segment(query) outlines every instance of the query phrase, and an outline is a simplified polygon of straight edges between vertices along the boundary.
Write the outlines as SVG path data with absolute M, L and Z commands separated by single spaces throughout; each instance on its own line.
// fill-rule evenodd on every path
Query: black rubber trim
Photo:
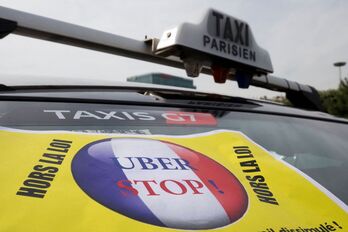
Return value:
M 310 110 L 316 110 L 320 111 L 325 112 L 325 110 L 321 103 L 320 98 L 320 96 L 317 90 L 311 86 L 308 87 L 310 87 L 312 92 L 310 93 L 301 90 L 297 91 L 293 91 L 291 90 L 286 92 L 286 98 L 296 107 L 297 107 Z
M 17 22 L 4 19 L 0 18 L 0 39 L 1 39 L 5 37 L 9 34 L 16 30 L 17 26 Z

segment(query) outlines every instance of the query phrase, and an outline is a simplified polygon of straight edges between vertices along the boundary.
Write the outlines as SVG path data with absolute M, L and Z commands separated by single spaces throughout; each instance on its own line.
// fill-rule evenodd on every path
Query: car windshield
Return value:
M 0 105 L 0 122 L 2 127 L 30 130 L 40 130 L 49 131 L 63 130 L 89 133 L 153 134 L 185 135 L 222 129 L 242 132 L 252 140 L 266 149 L 276 157 L 301 170 L 314 179 L 348 205 L 348 158 L 347 154 L 348 146 L 346 140 L 348 136 L 348 128 L 347 124 L 283 116 L 255 113 L 248 113 L 228 111 L 201 110 L 186 108 L 131 106 L 107 104 L 101 104 L 26 102 L 10 102 L 2 101 Z

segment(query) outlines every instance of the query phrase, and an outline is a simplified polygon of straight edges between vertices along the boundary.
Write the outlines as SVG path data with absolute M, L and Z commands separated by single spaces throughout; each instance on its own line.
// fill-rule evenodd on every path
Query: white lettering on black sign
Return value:
M 214 116 L 209 113 L 193 112 L 178 112 L 174 111 L 162 112 L 139 112 L 120 110 L 122 111 L 104 110 L 62 110 L 43 110 L 44 113 L 47 113 L 60 121 L 67 120 L 65 121 L 73 122 L 78 120 L 83 121 L 90 120 L 111 121 L 132 122 L 137 123 L 137 122 L 142 124 L 146 122 L 153 123 L 177 124 L 178 125 L 182 124 L 201 125 L 216 125 L 217 122 Z
M 57 117 L 57 118 L 62 120 L 71 118 L 71 116 L 74 120 L 78 120 L 84 118 L 91 118 L 99 120 L 108 120 L 112 119 L 123 120 L 140 120 L 144 121 L 148 120 L 152 121 L 157 119 L 153 116 L 149 115 L 149 113 L 145 112 L 128 112 L 120 111 L 122 112 L 114 111 L 110 111 L 106 112 L 102 111 L 97 111 L 91 112 L 87 111 L 79 110 L 75 112 L 71 112 L 70 110 L 44 110 L 45 113 L 54 113 Z

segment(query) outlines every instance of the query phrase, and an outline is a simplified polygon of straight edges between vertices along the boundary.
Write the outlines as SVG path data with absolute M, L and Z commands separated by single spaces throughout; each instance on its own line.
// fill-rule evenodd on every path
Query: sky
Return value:
M 339 61 L 348 61 L 348 0 L 340 0 L 214 0 L 101 0 L 0 0 L 0 6 L 6 7 L 39 15 L 139 40 L 143 40 L 146 35 L 159 38 L 164 31 L 184 22 L 198 22 L 209 8 L 213 8 L 248 22 L 258 44 L 269 52 L 273 63 L 274 75 L 304 84 L 309 84 L 320 90 L 336 88 L 339 81 L 338 70 L 332 63 Z M 58 78 L 68 78 L 125 81 L 127 77 L 153 72 L 161 72 L 181 76 L 186 76 L 185 71 L 173 68 L 69 46 L 13 35 L 0 40 L 0 80 L 8 78 L 16 78 L 20 81 L 29 80 L 37 77 Z M 270 97 L 281 94 L 275 92 L 254 88 L 243 90 L 237 88 L 237 84 L 233 82 L 221 85 L 214 83 L 211 76 L 201 75 L 193 81 L 200 91 L 213 91 L 232 95 L 256 98 L 266 95 Z M 342 77 L 348 77 L 348 65 L 342 68 Z

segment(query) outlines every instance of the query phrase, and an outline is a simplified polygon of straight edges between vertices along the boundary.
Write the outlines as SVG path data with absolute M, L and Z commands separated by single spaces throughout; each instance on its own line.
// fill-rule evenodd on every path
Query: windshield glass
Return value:
M 348 146 L 346 140 L 348 136 L 348 125 L 344 124 L 282 116 L 269 115 L 256 113 L 248 113 L 238 112 L 172 108 L 116 105 L 104 104 L 57 103 L 17 102 L 0 102 L 0 122 L 2 127 L 30 130 L 64 130 L 88 133 L 111 133 L 185 135 L 221 129 L 238 131 L 242 132 L 255 142 L 262 146 L 278 158 L 283 160 L 304 172 L 322 185 L 348 205 L 348 158 L 347 154 Z

